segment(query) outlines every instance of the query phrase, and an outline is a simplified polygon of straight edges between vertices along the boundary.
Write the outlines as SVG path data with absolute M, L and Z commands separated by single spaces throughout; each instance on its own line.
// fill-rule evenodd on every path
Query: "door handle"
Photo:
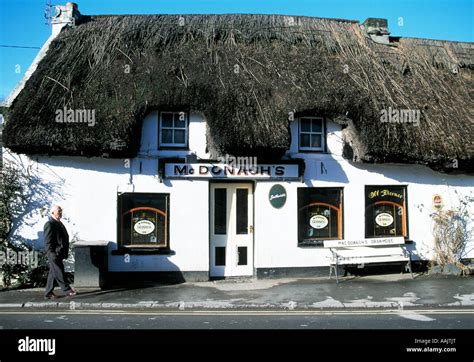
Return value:
M 254 232 L 254 228 L 253 225 L 250 225 L 249 228 L 249 233 L 253 233 Z

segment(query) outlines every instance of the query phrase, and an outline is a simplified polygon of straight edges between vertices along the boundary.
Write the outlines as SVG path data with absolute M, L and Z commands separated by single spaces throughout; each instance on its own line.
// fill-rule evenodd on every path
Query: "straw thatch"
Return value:
M 209 125 L 208 140 L 210 149 L 235 154 L 281 155 L 289 145 L 289 119 L 293 113 L 313 113 L 330 117 L 346 127 L 344 134 L 346 154 L 354 159 L 373 162 L 409 162 L 426 163 L 436 167 L 449 168 L 454 158 L 462 170 L 473 166 L 474 128 L 471 113 L 472 73 L 474 69 L 473 44 L 429 40 L 392 38 L 393 46 L 377 44 L 368 37 L 357 22 L 317 18 L 264 15 L 145 15 L 141 16 L 100 16 L 87 18 L 82 24 L 62 31 L 12 106 L 4 132 L 4 143 L 16 152 L 119 157 L 132 157 L 138 152 L 142 120 L 153 109 L 189 109 L 203 112 Z M 75 109 L 95 109 L 96 126 L 55 123 L 55 111 L 64 107 Z M 421 116 L 419 126 L 412 124 L 381 123 L 380 111 L 387 108 L 420 110 Z

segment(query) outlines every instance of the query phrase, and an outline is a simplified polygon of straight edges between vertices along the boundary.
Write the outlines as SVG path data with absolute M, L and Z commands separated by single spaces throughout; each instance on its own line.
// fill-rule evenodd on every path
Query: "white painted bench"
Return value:
M 355 240 L 328 240 L 324 241 L 324 248 L 328 248 L 331 252 L 330 259 L 329 279 L 331 279 L 333 269 L 338 284 L 338 265 L 362 265 L 376 263 L 403 262 L 406 263 L 405 267 L 410 273 L 413 279 L 411 264 L 411 255 L 405 246 L 405 241 L 403 237 L 393 237 L 389 238 L 379 238 Z

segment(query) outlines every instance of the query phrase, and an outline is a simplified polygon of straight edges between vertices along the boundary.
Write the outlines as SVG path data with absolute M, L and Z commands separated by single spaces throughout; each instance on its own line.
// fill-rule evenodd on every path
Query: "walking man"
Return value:
M 63 260 L 68 258 L 69 242 L 69 236 L 65 227 L 60 220 L 62 216 L 62 208 L 57 205 L 52 205 L 49 219 L 44 226 L 44 243 L 49 265 L 49 271 L 45 293 L 45 299 L 53 299 L 59 297 L 53 292 L 55 285 L 55 280 L 67 296 L 73 296 L 78 293 L 66 282 L 65 276 Z

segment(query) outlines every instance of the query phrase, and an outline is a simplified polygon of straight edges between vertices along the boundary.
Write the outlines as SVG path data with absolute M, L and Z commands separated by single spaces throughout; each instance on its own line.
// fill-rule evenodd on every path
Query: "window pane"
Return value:
M 338 230 L 337 226 L 338 222 L 337 217 L 337 210 L 321 205 L 316 205 L 307 208 L 307 212 L 303 213 L 306 217 L 306 222 L 303 221 L 305 232 L 307 238 L 338 238 Z
M 316 148 L 320 148 L 322 147 L 321 138 L 322 137 L 321 135 L 313 134 L 311 136 L 311 147 Z
M 310 147 L 310 134 L 300 134 L 300 147 Z
M 247 265 L 247 247 L 238 247 L 238 265 Z
M 342 212 L 342 190 L 335 188 L 298 188 L 298 240 L 300 244 L 307 245 L 322 245 L 322 240 L 329 239 L 342 239 L 342 225 L 340 225 Z
M 177 144 L 184 144 L 185 142 L 185 131 L 183 130 L 175 130 L 174 133 L 174 143 Z
M 173 131 L 170 129 L 162 129 L 161 132 L 161 143 L 164 144 L 169 144 L 173 143 L 173 138 L 172 140 L 173 135 Z
M 174 127 L 179 128 L 185 128 L 186 126 L 186 116 L 184 112 L 178 112 L 174 114 Z
M 237 189 L 236 215 L 236 222 L 237 234 L 248 234 L 248 189 Z
M 307 188 L 298 188 L 298 203 L 301 204 L 300 207 L 311 204 L 311 203 L 322 202 L 329 204 L 337 208 L 340 206 L 342 197 L 342 190 L 338 188 Z
M 224 266 L 226 265 L 225 261 L 225 257 L 226 247 L 215 247 L 215 266 Z
M 394 205 L 381 205 L 377 205 L 374 210 L 375 235 L 395 235 L 395 230 Z
M 366 237 L 384 237 L 405 236 L 406 232 L 404 225 L 406 222 L 406 216 L 404 210 L 405 188 L 402 186 L 366 186 L 366 202 L 365 223 Z
M 311 120 L 309 119 L 303 119 L 305 118 L 301 119 L 301 131 L 304 132 L 311 132 Z
M 214 191 L 214 234 L 226 235 L 227 213 L 227 189 L 223 188 L 216 188 Z
M 162 232 L 164 229 L 164 216 L 152 210 L 143 209 L 132 212 L 131 219 L 132 224 L 131 227 L 131 244 L 138 244 L 140 245 L 149 244 L 153 245 L 158 243 L 164 236 Z
M 318 119 L 313 119 L 311 123 L 312 125 L 312 132 L 322 132 L 322 120 Z
M 172 127 L 173 125 L 173 113 L 163 112 L 162 114 L 161 112 L 162 122 L 162 127 Z
M 367 221 L 367 225 L 366 229 L 368 237 L 399 236 L 403 236 L 403 227 L 402 223 L 403 215 L 403 207 L 384 204 L 380 204 L 373 207 L 374 208 L 369 208 L 369 212 L 366 213 Z
M 118 207 L 119 215 L 118 220 L 119 242 L 120 246 L 129 246 L 136 245 L 162 247 L 168 247 L 168 194 L 145 193 L 125 193 L 118 196 Z

